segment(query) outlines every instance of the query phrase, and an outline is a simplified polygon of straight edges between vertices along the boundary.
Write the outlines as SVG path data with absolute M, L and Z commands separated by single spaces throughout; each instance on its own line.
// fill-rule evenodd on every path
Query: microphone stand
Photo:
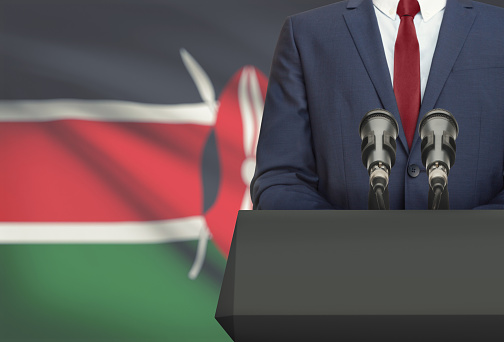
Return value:
M 429 186 L 428 203 L 428 209 L 435 210 L 449 210 L 449 206 L 448 179 L 448 169 L 447 165 L 441 162 L 436 162 L 432 164 L 428 171 Z
M 449 210 L 449 193 L 447 188 L 446 187 L 444 191 L 442 191 L 438 188 L 436 188 L 436 192 L 431 189 L 433 188 L 429 188 L 428 201 L 428 208 L 434 210 Z
M 371 185 L 370 186 L 370 187 L 368 195 L 368 209 L 371 210 L 390 210 L 389 199 L 389 193 L 388 186 L 383 192 L 381 188 L 380 188 L 375 191 L 373 189 Z
M 370 187 L 368 195 L 368 210 L 390 210 L 389 199 L 388 185 L 389 177 L 389 170 L 387 166 L 380 162 L 371 167 L 370 178 Z

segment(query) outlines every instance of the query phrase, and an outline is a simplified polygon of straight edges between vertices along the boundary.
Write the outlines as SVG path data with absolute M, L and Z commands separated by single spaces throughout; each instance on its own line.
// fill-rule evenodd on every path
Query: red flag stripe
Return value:
M 27 123 L 0 123 L 0 159 L 4 165 L 0 170 L 0 221 L 29 221 L 92 222 L 160 220 L 201 215 L 203 192 L 201 178 L 201 160 L 204 145 L 208 137 L 210 127 L 197 125 L 176 125 L 151 123 L 101 122 L 74 120 L 64 120 L 51 122 Z

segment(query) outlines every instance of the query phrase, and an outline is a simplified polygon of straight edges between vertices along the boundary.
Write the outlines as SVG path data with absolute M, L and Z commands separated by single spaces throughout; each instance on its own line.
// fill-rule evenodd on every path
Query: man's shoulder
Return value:
M 504 9 L 503 7 L 498 6 L 486 3 L 477 0 L 473 0 L 469 2 L 475 7 L 481 9 L 487 10 L 492 12 L 495 11 L 503 13 Z
M 472 1 L 472 5 L 473 5 L 475 9 L 477 9 L 480 14 L 482 14 L 486 17 L 500 19 L 504 18 L 504 8 L 476 1 Z M 504 20 L 501 20 L 501 23 L 504 24 Z
M 477 12 L 477 17 L 475 25 L 480 31 L 491 31 L 492 35 L 488 38 L 494 39 L 497 37 L 504 37 L 504 8 L 483 3 L 475 1 L 472 2 L 473 7 Z
M 344 29 L 345 25 L 344 13 L 348 11 L 348 2 L 356 2 L 356 0 L 345 0 L 316 8 L 290 16 L 290 20 L 295 34 L 308 39 L 314 39 L 317 37 L 325 37 L 330 32 L 340 31 Z M 358 2 L 367 1 L 371 2 L 371 0 L 357 0 Z
M 301 23 L 311 23 L 324 21 L 329 20 L 331 21 L 340 19 L 347 8 L 348 2 L 349 1 L 345 0 L 309 10 L 304 12 L 299 13 L 291 16 L 292 20 Z

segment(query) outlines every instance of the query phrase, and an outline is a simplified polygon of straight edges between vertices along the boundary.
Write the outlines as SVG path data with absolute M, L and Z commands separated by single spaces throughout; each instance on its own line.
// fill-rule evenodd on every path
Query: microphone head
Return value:
M 398 133 L 398 124 L 392 113 L 384 109 L 374 109 L 365 114 L 360 123 L 359 127 L 359 131 L 361 139 L 376 127 L 383 127 L 383 131 L 387 130 L 390 134 L 395 133 L 394 138 L 396 140 Z
M 433 164 L 438 163 L 446 167 L 448 172 L 455 162 L 456 145 L 455 142 L 459 132 L 459 126 L 453 115 L 449 111 L 442 109 L 435 109 L 428 112 L 421 120 L 419 126 L 419 134 L 422 140 L 421 146 L 422 156 L 422 161 L 428 170 Z
M 422 139 L 430 131 L 445 131 L 451 135 L 455 139 L 457 138 L 459 130 L 458 124 L 454 117 L 449 111 L 442 109 L 434 109 L 425 114 L 420 122 L 419 127 L 419 134 Z
M 374 164 L 381 163 L 387 166 L 389 171 L 394 164 L 396 153 L 396 140 L 399 130 L 398 124 L 394 117 L 390 112 L 383 109 L 376 109 L 366 113 L 359 125 L 359 133 L 362 140 L 361 148 L 362 156 L 362 161 L 369 171 Z

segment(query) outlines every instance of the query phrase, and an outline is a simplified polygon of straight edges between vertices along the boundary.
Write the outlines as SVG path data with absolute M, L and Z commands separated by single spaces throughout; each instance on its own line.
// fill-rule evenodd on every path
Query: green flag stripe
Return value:
M 197 246 L 197 241 L 156 245 L 0 245 L 0 271 L 2 275 L 0 282 L 0 341 L 134 341 L 231 341 L 214 319 L 215 312 L 225 260 L 213 245 L 209 244 L 206 261 L 201 273 L 195 281 L 187 277 Z

